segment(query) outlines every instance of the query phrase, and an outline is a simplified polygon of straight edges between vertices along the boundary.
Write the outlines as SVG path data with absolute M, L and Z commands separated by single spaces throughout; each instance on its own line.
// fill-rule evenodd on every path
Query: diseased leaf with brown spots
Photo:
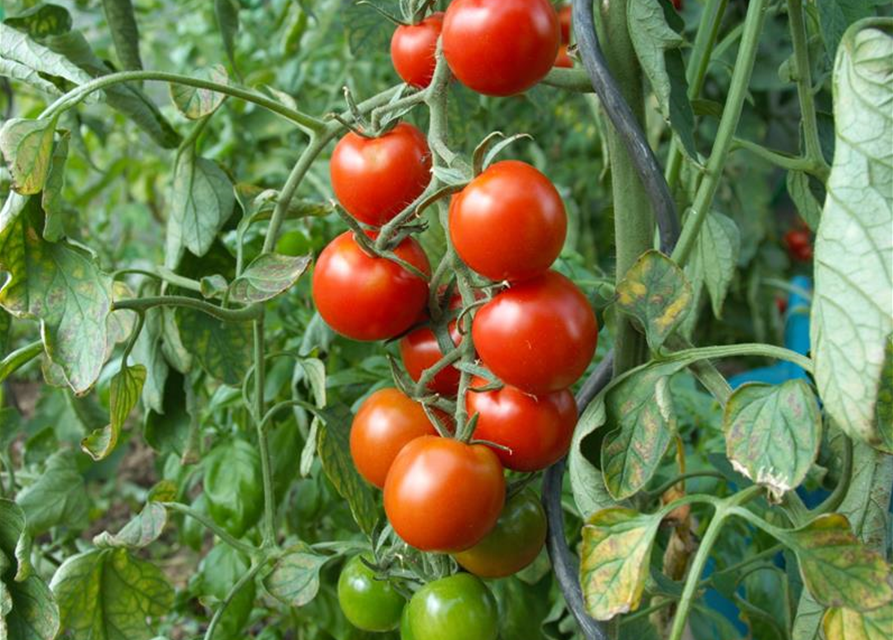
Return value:
M 692 289 L 683 272 L 671 259 L 657 251 L 651 250 L 642 255 L 629 270 L 616 289 L 618 308 L 638 321 L 645 333 L 651 351 L 657 351 L 688 313 L 692 297 Z
M 583 526 L 580 577 L 586 609 L 590 616 L 598 620 L 608 620 L 620 614 L 635 610 L 639 606 L 649 570 L 651 549 L 661 521 L 660 515 L 644 515 L 628 508 L 612 507 L 595 513 Z
M 240 385 L 252 363 L 251 343 L 252 339 L 251 323 L 246 321 L 229 322 L 218 319 L 193 309 L 182 308 L 177 310 L 176 318 L 183 335 L 189 337 L 184 343 L 185 348 L 197 358 L 202 367 L 212 376 L 228 385 L 235 386 Z
M 171 83 L 170 88 L 171 98 L 178 110 L 186 117 L 193 120 L 201 118 L 215 111 L 223 101 L 225 97 L 223 94 L 207 89 Z M 194 75 L 197 79 L 212 81 L 219 84 L 227 85 L 229 81 L 226 69 L 221 65 L 215 65 L 208 68 L 199 69 Z
M 874 610 L 866 612 L 860 612 L 842 608 L 831 608 L 825 613 L 822 623 L 826 640 L 889 640 L 893 631 L 893 602 Z
M 81 445 L 83 450 L 95 460 L 102 460 L 114 451 L 124 424 L 133 409 L 139 400 L 146 377 L 147 371 L 143 365 L 125 366 L 113 377 L 110 386 L 110 420 L 109 424 L 100 429 L 95 430 L 82 440 Z
M 53 140 L 56 122 L 56 118 L 35 120 L 18 118 L 6 120 L 0 130 L 0 152 L 5 160 L 12 177 L 12 187 L 18 194 L 27 195 L 39 193 L 43 189 L 49 170 L 53 148 Z
M 269 593 L 288 606 L 299 607 L 306 605 L 316 597 L 320 586 L 320 571 L 324 564 L 328 561 L 329 557 L 316 554 L 305 547 L 297 547 L 288 552 L 274 564 L 272 572 L 263 580 L 264 585 Z
M 236 302 L 247 304 L 266 301 L 282 293 L 294 285 L 307 269 L 311 262 L 312 256 L 299 256 L 295 257 L 270 253 L 261 255 L 250 263 L 241 275 L 233 281 L 229 287 L 230 299 Z

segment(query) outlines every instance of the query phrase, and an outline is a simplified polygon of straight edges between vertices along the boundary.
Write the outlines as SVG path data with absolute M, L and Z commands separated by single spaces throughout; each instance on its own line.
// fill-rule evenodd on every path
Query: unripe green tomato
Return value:
M 410 606 L 407 604 L 404 608 L 401 618 L 400 629 L 400 640 L 416 640 L 416 636 L 413 634 L 410 621 Z
M 345 616 L 353 625 L 362 630 L 374 632 L 382 632 L 397 628 L 406 600 L 386 581 L 376 580 L 374 572 L 362 562 L 361 556 L 354 556 L 345 565 L 339 577 L 337 588 L 339 603 Z M 367 560 L 371 560 L 371 556 L 363 555 Z
M 414 595 L 409 604 L 409 626 L 411 630 L 411 637 L 420 640 L 496 640 L 498 636 L 498 613 L 496 601 L 490 591 L 479 578 L 467 573 L 461 573 L 427 584 Z

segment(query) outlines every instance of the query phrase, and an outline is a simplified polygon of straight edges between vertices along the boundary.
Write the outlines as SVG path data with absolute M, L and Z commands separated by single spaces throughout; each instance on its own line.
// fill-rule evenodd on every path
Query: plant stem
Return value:
M 266 563 L 266 560 L 253 564 L 250 568 L 236 583 L 229 592 L 214 614 L 204 636 L 204 640 L 213 640 L 215 630 L 227 608 L 238 593 L 249 581 L 253 580 Z
M 288 107 L 259 93 L 234 86 L 179 74 L 155 71 L 126 71 L 101 76 L 70 91 L 51 104 L 40 114 L 39 118 L 51 118 L 66 110 L 75 106 L 92 93 L 117 84 L 146 80 L 165 82 L 209 90 L 256 104 L 293 122 L 308 133 L 317 132 L 326 128 L 326 123 L 318 119 Z
M 712 206 L 713 200 L 720 181 L 727 156 L 731 148 L 748 90 L 765 17 L 766 0 L 751 0 L 748 6 L 741 43 L 733 72 L 730 90 L 719 126 L 715 142 L 705 169 L 705 175 L 699 186 L 693 202 L 692 208 L 672 257 L 681 266 L 685 264 L 694 246 L 702 225 Z
M 195 292 L 201 292 L 201 283 L 193 279 L 182 276 L 164 267 L 157 267 L 155 268 L 130 268 L 117 270 L 112 275 L 113 279 L 117 279 L 119 276 L 131 274 L 148 276 L 167 283 Z
M 169 510 L 181 513 L 196 520 L 211 531 L 227 545 L 248 555 L 253 556 L 258 553 L 258 549 L 235 538 L 227 532 L 218 526 L 207 516 L 182 503 L 174 502 L 163 502 L 162 505 Z
M 237 309 L 230 309 L 217 306 L 197 299 L 184 296 L 159 296 L 154 297 L 127 299 L 117 301 L 113 303 L 112 311 L 124 309 L 143 311 L 160 306 L 172 306 L 196 309 L 224 321 L 245 321 L 255 319 L 264 311 L 261 305 L 251 305 Z
M 274 516 L 275 512 L 272 471 L 272 467 L 267 430 L 265 429 L 263 420 L 265 404 L 264 394 L 265 380 L 264 341 L 264 318 L 262 316 L 254 321 L 253 329 L 254 333 L 255 387 L 255 420 L 259 445 L 264 494 L 264 514 L 262 530 L 263 548 L 269 548 L 275 544 Z
M 0 360 L 0 384 L 10 375 L 23 366 L 42 353 L 44 349 L 42 341 L 38 340 L 10 353 L 2 360 Z
M 805 157 L 794 156 L 767 148 L 761 145 L 748 140 L 735 137 L 731 150 L 740 149 L 744 149 L 781 168 L 788 170 L 797 170 L 811 173 L 821 178 L 823 170 L 827 173 L 827 166 L 823 167 L 822 161 L 818 161 Z

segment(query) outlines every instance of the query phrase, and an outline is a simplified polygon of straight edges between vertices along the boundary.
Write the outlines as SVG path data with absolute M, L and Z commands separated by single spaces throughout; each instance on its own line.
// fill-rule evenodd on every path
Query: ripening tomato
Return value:
M 430 84 L 436 65 L 435 53 L 437 41 L 441 33 L 444 15 L 442 12 L 436 12 L 415 25 L 401 25 L 396 28 L 391 40 L 390 49 L 392 62 L 399 76 L 407 83 L 418 88 L 424 88 Z
M 573 61 L 568 54 L 567 50 L 568 46 L 567 44 L 562 44 L 559 48 L 554 65 L 555 67 L 568 68 L 573 68 Z
M 431 153 L 424 135 L 415 127 L 406 123 L 400 123 L 391 130 L 376 138 L 367 138 L 350 131 L 337 144 L 330 160 L 330 175 L 335 196 L 346 211 L 359 221 L 371 225 L 380 226 L 392 218 L 415 200 L 424 191 L 431 178 Z
M 796 261 L 807 262 L 811 260 L 813 256 L 813 250 L 809 232 L 805 229 L 791 229 L 785 234 L 784 239 L 787 246 L 789 255 Z
M 436 430 L 430 421 L 421 405 L 397 389 L 387 388 L 375 392 L 363 402 L 353 420 L 350 435 L 350 452 L 358 472 L 369 482 L 379 488 L 383 488 L 388 471 L 399 451 L 411 440 L 424 435 L 437 435 Z
M 383 632 L 396 628 L 400 621 L 406 600 L 387 581 L 377 580 L 373 571 L 363 563 L 360 556 L 354 556 L 345 565 L 339 577 L 337 588 L 339 604 L 345 616 L 353 625 L 362 630 L 376 632 Z M 366 560 L 371 560 L 371 556 L 365 554 Z
M 546 468 L 565 455 L 569 447 L 577 419 L 577 410 L 573 394 L 567 389 L 551 392 L 543 395 L 533 396 L 507 385 L 498 390 L 477 392 L 472 390 L 487 385 L 488 381 L 482 378 L 474 378 L 471 383 L 472 391 L 465 396 L 469 416 L 477 413 L 479 417 L 474 435 L 475 439 L 494 443 L 508 449 L 493 448 L 505 468 L 523 472 L 532 472 Z
M 475 545 L 493 528 L 505 503 L 505 483 L 503 469 L 497 456 L 487 446 L 466 444 L 453 439 L 424 436 L 411 441 L 401 450 L 390 469 L 384 486 L 384 507 L 392 527 L 405 542 L 423 551 L 460 551 Z
M 561 7 L 558 13 L 559 21 L 560 25 L 561 43 L 566 44 L 570 42 L 571 29 L 572 25 L 572 5 L 566 5 Z
M 496 640 L 499 634 L 497 603 L 492 594 L 480 579 L 467 573 L 459 573 L 427 584 L 414 594 L 409 604 L 408 624 L 412 638 L 420 640 Z
M 473 270 L 495 281 L 507 280 L 514 281 L 530 278 L 546 272 L 560 253 L 566 236 L 567 218 L 562 200 L 551 181 L 534 167 L 524 162 L 509 160 L 495 163 L 475 178 L 460 192 L 452 198 L 449 213 L 449 234 L 459 257 Z
M 442 39 L 444 55 L 453 74 L 466 86 L 484 95 L 507 96 L 523 92 L 539 82 L 550 70 L 555 60 L 560 40 L 560 31 L 557 13 L 548 0 L 452 0 L 446 12 L 443 25 Z
M 547 528 L 545 513 L 538 497 L 532 490 L 526 489 L 516 495 L 507 502 L 493 530 L 480 543 L 465 551 L 454 554 L 454 558 L 463 568 L 482 578 L 500 578 L 513 575 L 534 561 L 543 547 L 546 538 Z
M 539 395 L 569 387 L 581 376 L 592 359 L 597 345 L 598 328 L 595 316 L 585 296 L 569 279 L 553 270 L 538 277 L 510 286 L 477 311 L 472 327 L 473 342 L 483 364 L 505 383 L 532 394 Z
M 418 318 L 427 303 L 428 289 L 427 282 L 391 260 L 367 255 L 354 239 L 352 232 L 348 231 L 338 236 L 321 252 L 313 273 L 312 296 L 320 315 L 333 330 L 352 339 L 368 341 L 393 338 L 407 330 Z M 413 238 L 406 238 L 394 250 L 396 255 L 426 274 L 430 274 L 430 264 L 420 245 Z

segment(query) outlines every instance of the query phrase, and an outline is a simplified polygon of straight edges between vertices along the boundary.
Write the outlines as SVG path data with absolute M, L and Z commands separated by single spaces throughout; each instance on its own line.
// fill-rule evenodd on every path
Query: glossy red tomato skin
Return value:
M 493 448 L 505 468 L 523 472 L 534 472 L 548 467 L 566 454 L 571 442 L 578 415 L 573 395 L 569 390 L 565 389 L 538 396 L 527 394 L 513 387 L 507 385 L 498 390 L 478 392 L 471 391 L 465 396 L 469 416 L 477 413 L 479 417 L 473 439 L 495 443 L 510 450 Z M 472 389 L 486 386 L 489 382 L 482 378 L 473 378 L 471 385 Z
M 543 547 L 547 532 L 547 525 L 544 510 L 536 494 L 531 489 L 527 489 L 508 500 L 493 530 L 480 542 L 472 548 L 454 555 L 457 562 L 468 571 L 482 578 L 490 579 L 506 577 L 515 574 L 535 560 Z
M 561 43 L 566 44 L 570 42 L 570 38 L 572 25 L 572 5 L 566 5 L 561 7 L 558 12 L 560 27 Z
M 559 49 L 554 65 L 555 67 L 566 68 L 573 68 L 573 61 L 568 54 L 567 49 L 568 45 L 562 44 Z
M 393 338 L 410 328 L 418 318 L 427 303 L 428 289 L 427 282 L 392 261 L 367 255 L 355 241 L 352 232 L 348 231 L 338 236 L 321 252 L 313 273 L 312 294 L 318 311 L 329 326 L 338 333 L 355 340 L 369 341 Z M 407 238 L 394 250 L 397 255 L 424 273 L 430 274 L 430 264 L 420 245 L 413 238 Z
M 449 215 L 449 233 L 454 246 L 461 259 L 473 270 L 495 281 L 519 281 L 545 273 L 560 253 L 566 236 L 567 218 L 562 200 L 551 181 L 534 167 L 524 162 L 510 160 L 494 163 L 473 180 L 451 200 Z
M 570 387 L 583 373 L 591 361 L 597 345 L 598 328 L 595 316 L 585 296 L 569 279 L 553 270 L 541 276 L 516 284 L 498 294 L 477 312 L 472 324 L 472 336 L 477 351 L 484 365 L 505 383 L 536 396 Z
M 413 380 L 417 382 L 425 370 L 437 363 L 443 355 L 433 330 L 427 327 L 423 327 L 408 334 L 401 339 L 399 346 L 402 360 L 407 372 Z M 432 391 L 444 396 L 455 396 L 458 388 L 460 373 L 454 366 L 450 365 L 438 372 L 427 386 Z M 458 345 L 461 341 L 461 335 L 456 327 L 456 323 L 452 322 L 449 326 L 451 337 L 454 344 Z
M 503 468 L 491 449 L 482 445 L 469 445 L 453 439 L 424 436 L 408 443 L 393 462 L 385 483 L 384 504 L 389 521 L 399 536 L 407 543 L 423 551 L 451 552 L 464 550 L 479 542 L 495 525 L 504 505 L 505 487 Z
M 437 435 L 436 430 L 428 418 L 420 404 L 396 389 L 386 388 L 375 392 L 364 401 L 353 419 L 350 435 L 350 452 L 358 472 L 369 482 L 379 488 L 383 488 L 388 470 L 401 449 L 410 441 L 424 435 Z
M 539 82 L 550 70 L 555 59 L 560 41 L 560 31 L 557 13 L 548 0 L 454 0 L 446 11 L 442 35 L 444 55 L 451 70 L 458 80 L 473 90 L 486 95 L 507 96 L 521 93 Z
M 399 76 L 407 83 L 418 88 L 424 88 L 430 84 L 436 65 L 435 53 L 437 41 L 441 33 L 444 16 L 443 12 L 436 12 L 415 25 L 401 25 L 396 28 L 392 37 L 390 46 L 391 60 Z
M 431 153 L 424 135 L 415 127 L 406 123 L 401 123 L 378 138 L 366 138 L 353 132 L 348 133 L 336 144 L 330 163 L 330 175 L 335 196 L 346 211 L 359 221 L 374 226 L 383 225 L 415 200 L 425 189 L 431 178 Z

